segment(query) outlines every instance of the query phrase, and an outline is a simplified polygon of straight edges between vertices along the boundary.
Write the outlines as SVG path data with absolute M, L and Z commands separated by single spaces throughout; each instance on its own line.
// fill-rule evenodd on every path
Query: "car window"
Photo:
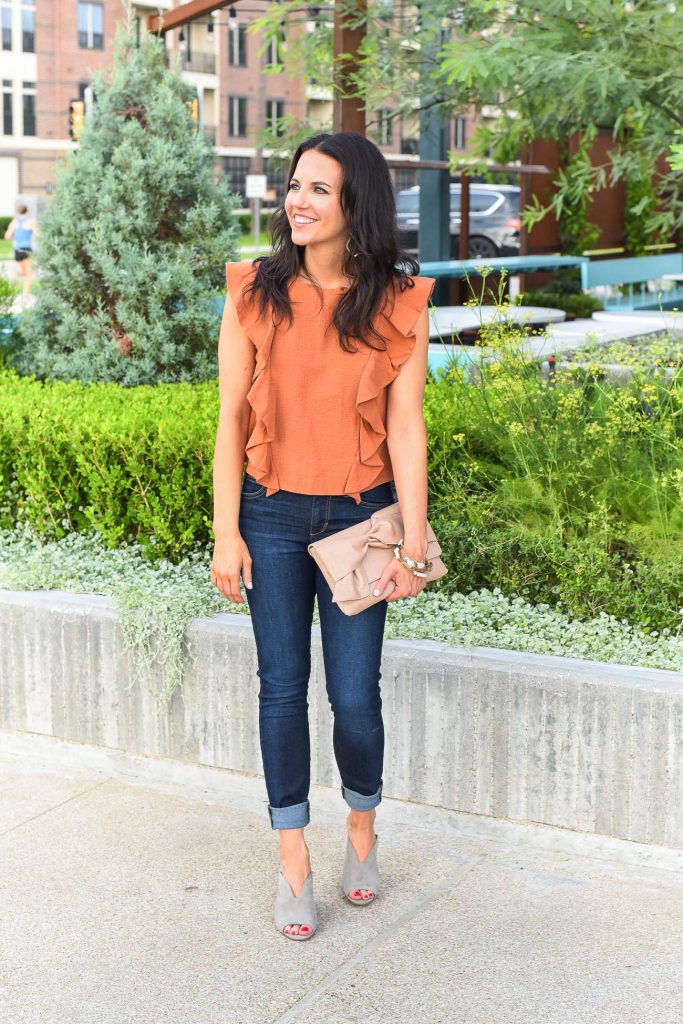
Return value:
M 470 194 L 470 210 L 472 213 L 483 214 L 492 210 L 500 204 L 503 197 L 500 193 L 480 190 L 471 187 Z M 451 192 L 450 204 L 451 212 L 459 212 L 460 208 L 460 200 L 461 194 L 459 190 L 458 192 Z
M 396 202 L 397 213 L 415 213 L 419 212 L 419 192 L 402 192 L 397 195 Z

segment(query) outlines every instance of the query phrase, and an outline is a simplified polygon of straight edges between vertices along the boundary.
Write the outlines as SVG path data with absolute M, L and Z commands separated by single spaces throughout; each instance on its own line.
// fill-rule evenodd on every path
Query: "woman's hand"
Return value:
M 425 578 L 416 576 L 394 556 L 383 572 L 373 592 L 376 597 L 378 593 L 383 593 L 389 581 L 393 580 L 396 588 L 386 598 L 387 604 L 407 597 L 414 597 L 423 590 L 427 582 Z
M 240 589 L 240 572 L 246 588 L 252 589 L 252 561 L 248 548 L 241 535 L 237 534 L 233 537 L 217 540 L 215 544 L 213 557 L 211 563 L 211 582 L 221 593 L 225 598 L 236 603 L 245 604 Z

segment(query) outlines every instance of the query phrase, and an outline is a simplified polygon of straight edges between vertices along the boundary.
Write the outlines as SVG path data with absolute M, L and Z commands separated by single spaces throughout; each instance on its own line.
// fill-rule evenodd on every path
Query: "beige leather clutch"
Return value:
M 389 596 L 396 587 L 391 580 L 380 596 L 374 596 L 372 592 L 387 565 L 394 557 L 393 549 L 403 536 L 403 525 L 398 501 L 376 512 L 368 519 L 308 545 L 308 550 L 319 566 L 332 591 L 332 599 L 346 615 L 353 615 Z M 425 583 L 437 579 L 448 572 L 440 556 L 441 548 L 429 523 L 427 527 L 427 561 L 432 561 L 432 568 L 427 574 Z

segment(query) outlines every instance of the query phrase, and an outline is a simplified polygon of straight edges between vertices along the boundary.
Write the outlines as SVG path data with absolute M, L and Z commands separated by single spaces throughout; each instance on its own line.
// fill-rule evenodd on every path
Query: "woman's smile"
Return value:
M 336 252 L 345 243 L 348 231 L 345 215 L 341 205 L 341 194 L 343 179 L 342 167 L 333 158 L 316 150 L 308 150 L 303 153 L 298 161 L 291 177 L 284 205 L 295 245 L 314 245 L 321 251 L 332 246 Z

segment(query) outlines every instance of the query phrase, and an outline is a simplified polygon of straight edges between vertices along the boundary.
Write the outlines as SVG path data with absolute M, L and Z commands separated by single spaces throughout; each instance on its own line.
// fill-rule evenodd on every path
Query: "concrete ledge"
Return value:
M 431 641 L 385 641 L 382 665 L 382 696 L 386 735 L 384 794 L 389 797 L 520 822 L 534 822 L 683 850 L 683 673 L 629 667 L 486 648 L 465 649 Z M 232 614 L 192 620 L 185 635 L 190 656 L 183 684 L 166 711 L 159 711 L 156 694 L 164 685 L 162 669 L 156 669 L 156 692 L 131 684 L 134 662 L 124 647 L 114 604 L 107 598 L 58 592 L 0 592 L 0 728 L 262 775 L 258 735 L 258 679 L 250 617 Z M 332 748 L 332 720 L 326 694 L 320 632 L 314 626 L 309 694 L 313 784 L 340 786 Z

